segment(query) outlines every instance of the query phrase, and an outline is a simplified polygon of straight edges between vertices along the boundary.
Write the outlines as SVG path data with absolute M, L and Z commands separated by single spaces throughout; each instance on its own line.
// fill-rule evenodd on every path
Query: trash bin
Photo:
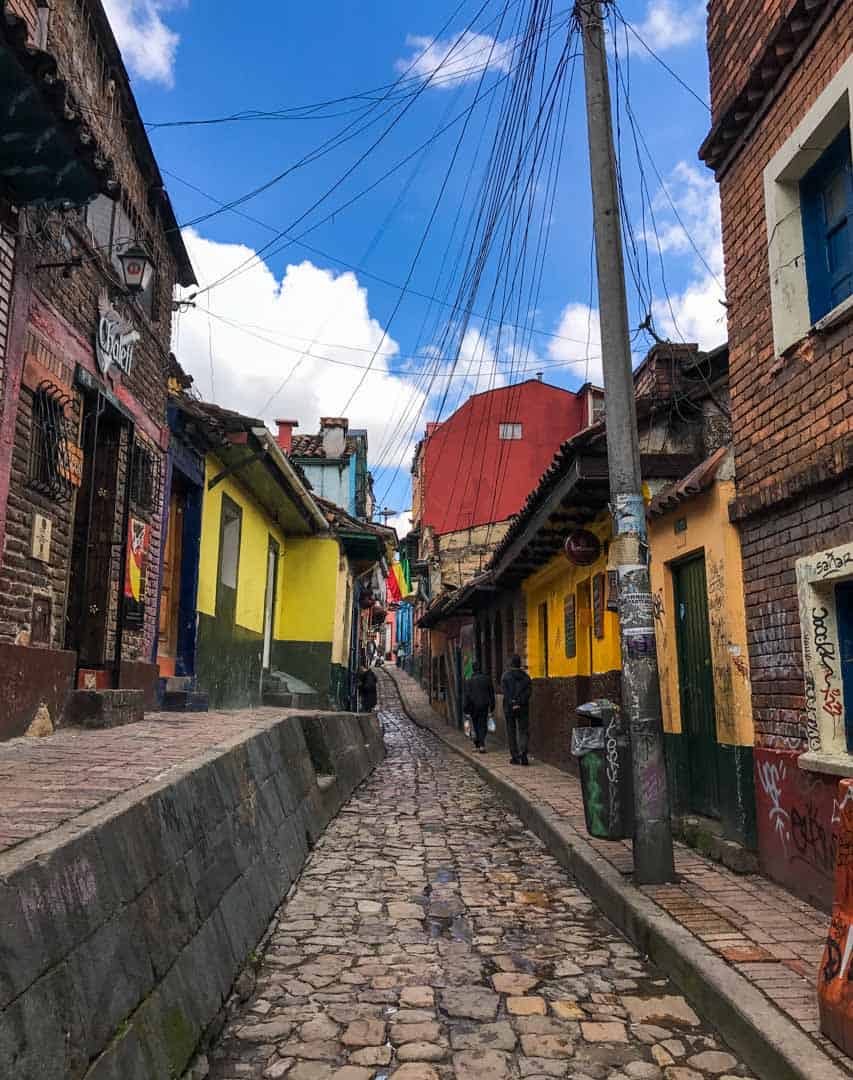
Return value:
M 630 738 L 622 723 L 618 707 L 605 698 L 580 706 L 576 711 L 589 725 L 573 729 L 571 753 L 578 758 L 587 831 L 597 838 L 615 840 L 633 837 L 634 815 Z

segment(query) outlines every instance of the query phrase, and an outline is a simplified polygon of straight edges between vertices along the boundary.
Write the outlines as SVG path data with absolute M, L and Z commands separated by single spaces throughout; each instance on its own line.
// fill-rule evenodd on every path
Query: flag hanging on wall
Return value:
M 144 598 L 145 570 L 150 539 L 150 525 L 131 517 L 128 526 L 127 553 L 124 592 L 124 616 L 127 625 L 141 625 L 144 618 Z

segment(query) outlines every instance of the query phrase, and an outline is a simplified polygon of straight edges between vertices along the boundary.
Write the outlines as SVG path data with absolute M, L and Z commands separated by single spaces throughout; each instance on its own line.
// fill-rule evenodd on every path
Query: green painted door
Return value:
M 719 788 L 715 704 L 704 555 L 676 564 L 673 570 L 680 698 L 683 736 L 686 742 L 689 776 L 688 804 L 693 812 L 712 817 L 719 817 Z

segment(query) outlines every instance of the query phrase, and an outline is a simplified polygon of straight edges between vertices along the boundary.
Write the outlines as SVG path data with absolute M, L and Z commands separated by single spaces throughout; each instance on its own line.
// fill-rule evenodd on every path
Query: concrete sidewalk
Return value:
M 146 714 L 145 721 L 109 729 L 60 728 L 54 735 L 41 739 L 21 737 L 0 744 L 0 853 L 50 831 L 91 810 L 240 735 L 246 735 L 293 710 L 263 707 L 252 709 L 189 713 L 159 712 Z
M 579 779 L 551 766 L 536 762 L 528 769 L 511 766 L 503 746 L 485 755 L 473 754 L 470 741 L 436 714 L 416 680 L 396 668 L 383 670 L 395 681 L 407 714 L 467 759 L 507 800 L 529 828 L 539 836 L 619 928 L 659 965 L 758 1073 L 769 1080 L 824 1080 L 853 1076 L 853 1062 L 819 1033 L 816 984 L 829 918 L 759 875 L 737 875 L 679 843 L 676 847 L 677 885 L 636 887 L 627 879 L 632 870 L 631 843 L 598 841 L 586 833 Z

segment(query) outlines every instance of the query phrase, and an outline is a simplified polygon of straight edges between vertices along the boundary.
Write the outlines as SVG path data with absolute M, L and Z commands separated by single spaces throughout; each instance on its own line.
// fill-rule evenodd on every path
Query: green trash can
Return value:
M 578 759 L 587 831 L 596 838 L 614 840 L 632 838 L 634 830 L 634 814 L 630 738 L 622 723 L 618 707 L 607 699 L 600 699 L 578 707 L 577 712 L 586 722 L 586 726 L 576 727 L 572 733 L 571 753 Z

